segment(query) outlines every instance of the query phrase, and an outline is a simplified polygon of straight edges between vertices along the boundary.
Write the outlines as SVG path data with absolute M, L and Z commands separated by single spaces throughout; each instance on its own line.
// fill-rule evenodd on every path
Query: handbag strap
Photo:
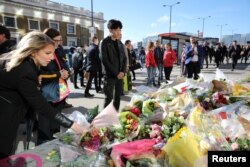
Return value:
M 59 68 L 60 71 L 62 69 L 56 54 L 54 54 L 54 57 L 57 64 Z

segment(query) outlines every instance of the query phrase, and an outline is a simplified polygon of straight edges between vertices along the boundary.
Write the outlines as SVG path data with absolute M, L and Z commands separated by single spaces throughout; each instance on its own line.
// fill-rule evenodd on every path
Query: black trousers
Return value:
M 196 81 L 199 77 L 198 74 L 200 70 L 200 66 L 199 62 L 191 62 L 186 65 L 188 76 L 188 78 L 194 78 Z
M 113 100 L 113 104 L 117 111 L 119 111 L 120 101 L 120 97 L 122 93 L 123 89 L 123 81 L 122 79 L 118 79 L 105 76 L 104 77 L 104 85 L 103 89 L 105 97 L 104 102 L 104 108 L 109 105 L 112 100 Z
M 134 70 L 130 70 L 133 76 L 134 81 L 136 79 L 135 75 L 135 71 Z
M 78 69 L 74 69 L 74 84 L 75 88 L 77 85 L 77 81 L 78 75 L 79 73 L 80 79 L 80 83 L 82 87 L 84 85 L 83 78 L 83 71 Z
M 164 67 L 165 78 L 166 80 L 170 80 L 170 75 L 173 67 Z
M 98 91 L 99 90 L 97 82 L 97 72 L 95 71 L 91 71 L 90 74 L 87 84 L 85 91 L 85 95 L 87 93 L 88 94 L 89 93 L 89 89 L 91 88 L 92 81 L 94 78 L 94 82 L 96 91 Z
M 235 56 L 233 56 L 232 59 L 232 69 L 235 69 L 236 64 L 237 66 L 238 58 Z
M 101 87 L 103 75 L 102 72 L 102 69 L 100 69 L 97 74 L 98 76 L 98 84 L 99 90 Z

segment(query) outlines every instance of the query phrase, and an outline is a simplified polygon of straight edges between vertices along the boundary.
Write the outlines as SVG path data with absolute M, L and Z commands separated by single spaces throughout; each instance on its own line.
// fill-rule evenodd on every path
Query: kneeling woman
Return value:
M 20 121 L 22 121 L 29 107 L 32 111 L 36 111 L 48 118 L 57 122 L 61 125 L 67 128 L 71 128 L 79 134 L 83 133 L 84 128 L 73 122 L 50 106 L 39 90 L 38 72 L 39 66 L 46 66 L 54 57 L 55 46 L 53 41 L 47 36 L 41 32 L 33 31 L 24 36 L 17 46 L 18 48 L 3 58 L 0 58 L 0 137 L 0 158 L 6 157 L 14 153 L 14 146 L 17 135 L 17 131 Z

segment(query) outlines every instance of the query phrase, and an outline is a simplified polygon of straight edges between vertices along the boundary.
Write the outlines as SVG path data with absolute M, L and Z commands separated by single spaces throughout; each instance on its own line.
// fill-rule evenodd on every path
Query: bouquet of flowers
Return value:
M 132 132 L 137 130 L 139 124 L 139 120 L 137 116 L 131 112 L 127 111 L 128 112 L 120 112 L 119 115 L 119 119 L 123 129 L 124 129 L 125 134 L 129 135 L 131 132 L 132 134 Z
M 228 102 L 224 95 L 221 93 L 217 92 L 213 94 L 212 97 L 212 101 L 214 105 L 218 108 L 224 106 L 224 105 L 228 105 Z
M 80 141 L 80 145 L 84 148 L 91 151 L 96 151 L 100 148 L 102 144 L 106 144 L 110 141 L 109 140 L 107 136 L 107 133 L 108 129 L 106 128 L 92 128 L 91 130 L 86 133 L 86 134 L 82 136 Z
M 199 144 L 197 140 L 195 135 L 186 127 L 182 127 L 182 128 L 178 130 L 179 131 L 173 135 L 167 142 L 167 143 L 163 148 L 162 150 L 166 153 L 166 158 L 168 161 L 169 166 L 180 167 L 184 167 L 182 166 L 189 167 L 193 167 L 194 165 L 195 160 L 201 157 L 203 155 L 202 154 L 199 148 Z
M 159 103 L 155 100 L 154 99 L 150 99 L 143 102 L 143 104 L 142 111 L 143 115 L 147 116 L 147 117 L 152 115 L 152 113 L 156 110 L 160 108 L 160 107 Z
M 162 132 L 161 132 L 164 138 L 167 140 L 171 137 L 181 128 L 185 126 L 185 121 L 183 117 L 182 116 L 178 117 L 177 117 L 172 114 L 173 115 L 171 115 L 162 122 L 162 126 L 161 128 Z
M 250 151 L 250 139 L 245 138 L 243 139 L 236 139 L 234 142 L 230 141 L 231 145 L 231 149 L 235 151 Z
M 246 96 L 250 95 L 250 89 L 243 86 L 239 84 L 234 84 L 232 88 L 233 94 L 233 96 Z

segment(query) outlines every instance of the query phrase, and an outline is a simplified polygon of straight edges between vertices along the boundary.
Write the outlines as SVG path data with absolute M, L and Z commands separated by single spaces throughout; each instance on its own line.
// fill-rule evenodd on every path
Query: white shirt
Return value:
M 193 62 L 197 62 L 198 60 L 198 55 L 196 53 L 192 58 L 191 62 L 192 61 Z M 195 53 L 199 52 L 197 51 L 197 47 L 195 47 L 194 50 Z

